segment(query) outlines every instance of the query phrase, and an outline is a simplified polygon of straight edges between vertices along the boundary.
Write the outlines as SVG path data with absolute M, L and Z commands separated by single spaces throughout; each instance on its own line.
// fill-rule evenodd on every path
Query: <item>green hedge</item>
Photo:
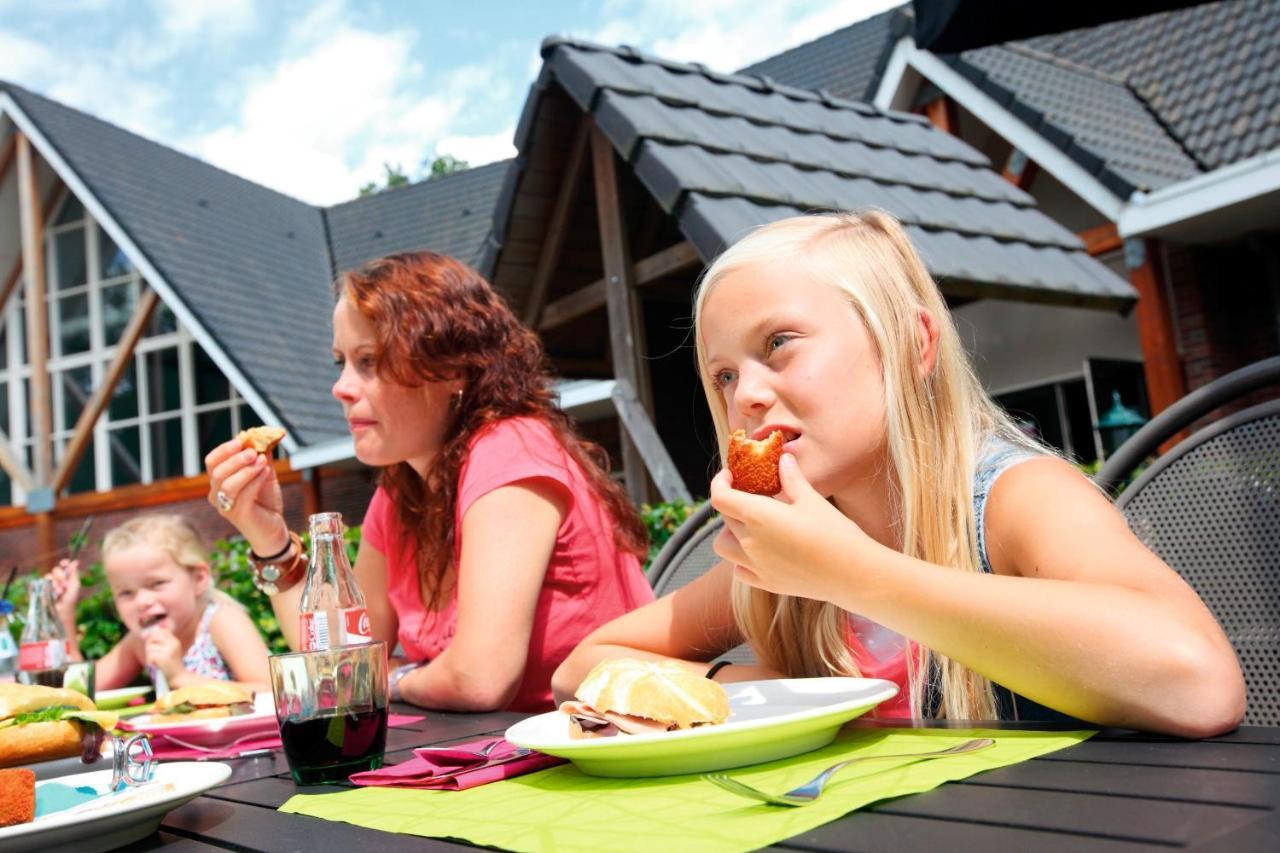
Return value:
M 211 567 L 217 580 L 217 587 L 245 606 L 272 652 L 286 651 L 287 647 L 269 601 L 253 584 L 247 558 L 249 547 L 242 538 L 215 541 L 211 550 Z M 101 562 L 97 562 L 82 570 L 82 596 L 77 608 L 80 651 L 88 659 L 101 659 L 122 637 L 125 631 L 117 615 Z M 698 505 L 682 502 L 643 505 L 641 515 L 650 535 L 651 544 L 646 566 L 675 530 Z M 15 616 L 10 627 L 16 641 L 20 634 L 27 606 L 29 574 L 13 582 L 9 597 L 15 606 Z M 349 527 L 346 536 L 348 554 L 353 563 L 360 541 L 360 527 Z

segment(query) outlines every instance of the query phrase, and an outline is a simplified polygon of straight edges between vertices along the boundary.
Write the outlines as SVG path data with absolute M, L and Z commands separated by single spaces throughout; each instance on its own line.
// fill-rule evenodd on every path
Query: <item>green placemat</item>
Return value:
M 1088 739 L 1093 731 L 1050 732 L 928 729 L 862 729 L 843 732 L 831 745 L 804 755 L 729 772 L 746 783 L 778 793 L 803 783 L 834 762 L 856 755 L 887 754 L 933 751 L 977 737 L 994 737 L 997 744 L 980 752 L 921 762 L 887 759 L 849 767 L 833 780 L 816 804 L 795 808 L 756 804 L 691 775 L 641 779 L 606 779 L 584 775 L 570 764 L 458 792 L 365 787 L 341 793 L 293 796 L 280 810 L 391 832 L 465 840 L 471 843 L 520 851 L 606 851 L 657 850 L 738 851 L 757 849 L 804 832 L 877 800 L 930 790 L 940 784 L 1056 751 Z

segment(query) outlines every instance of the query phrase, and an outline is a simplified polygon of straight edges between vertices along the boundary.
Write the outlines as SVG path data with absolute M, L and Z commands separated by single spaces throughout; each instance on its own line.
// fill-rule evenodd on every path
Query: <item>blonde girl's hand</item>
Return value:
M 147 629 L 143 634 L 144 659 L 146 664 L 159 670 L 172 685 L 174 678 L 185 669 L 182 644 L 170 630 L 158 626 Z
M 733 489 L 729 472 L 723 469 L 711 482 L 711 503 L 724 517 L 725 527 L 715 543 L 716 554 L 735 565 L 735 579 L 773 593 L 832 601 L 849 581 L 848 567 L 879 546 L 854 523 L 811 487 L 800 471 L 793 455 L 783 454 L 779 468 L 782 490 L 776 497 L 765 497 Z
M 55 610 L 64 626 L 68 628 L 70 635 L 75 636 L 76 610 L 81 587 L 78 560 L 63 559 L 50 570 L 48 578 L 52 583 L 55 600 Z
M 225 518 L 235 526 L 246 539 L 255 553 L 267 555 L 276 553 L 287 544 L 288 530 L 284 520 L 281 488 L 268 456 L 242 447 L 239 441 L 233 439 L 215 448 L 206 455 L 205 462 L 210 478 L 209 502 Z

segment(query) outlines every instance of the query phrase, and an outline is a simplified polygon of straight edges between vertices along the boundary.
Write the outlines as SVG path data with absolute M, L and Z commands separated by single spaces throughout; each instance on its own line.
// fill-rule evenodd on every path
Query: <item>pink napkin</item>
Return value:
M 470 767 L 451 756 L 436 756 L 426 749 L 415 750 L 415 757 L 405 762 L 376 770 L 357 773 L 350 776 L 349 781 L 357 785 L 444 790 L 464 790 L 491 782 L 510 778 L 565 763 L 565 759 L 536 752 L 513 759 L 517 748 L 504 741 L 482 761 L 477 761 Z M 457 745 L 461 749 L 479 750 L 493 741 L 493 737 Z
M 175 743 L 163 734 L 153 733 L 151 739 L 154 754 L 157 759 L 176 760 L 208 760 L 247 757 L 246 753 L 280 749 L 282 745 L 278 730 L 250 735 L 219 747 L 192 748 L 179 743 Z M 410 725 L 423 720 L 423 716 L 406 715 L 391 713 L 388 717 L 388 727 L 400 727 Z

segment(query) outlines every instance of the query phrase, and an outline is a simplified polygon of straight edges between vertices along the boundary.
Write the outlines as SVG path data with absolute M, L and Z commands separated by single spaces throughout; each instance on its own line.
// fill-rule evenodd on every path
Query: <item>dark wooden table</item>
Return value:
M 1047 756 L 945 785 L 933 791 L 882 802 L 784 842 L 777 848 L 811 850 L 934 850 L 1006 853 L 1023 850 L 1103 851 L 1172 848 L 1239 851 L 1280 849 L 1280 728 L 1249 727 L 1224 737 L 1202 742 L 1178 741 L 1119 731 L 1105 731 L 1088 741 Z M 159 831 L 132 849 L 272 851 L 375 851 L 426 850 L 460 846 L 441 840 L 387 833 L 276 811 L 292 794 L 341 790 L 327 785 L 300 789 L 291 782 L 282 754 L 228 761 L 235 771 L 226 783 L 168 814 Z M 427 712 L 426 719 L 410 727 L 389 729 L 387 762 L 406 760 L 414 747 L 467 740 L 503 731 L 522 716 L 509 713 L 462 715 Z M 397 712 L 414 713 L 407 705 Z

